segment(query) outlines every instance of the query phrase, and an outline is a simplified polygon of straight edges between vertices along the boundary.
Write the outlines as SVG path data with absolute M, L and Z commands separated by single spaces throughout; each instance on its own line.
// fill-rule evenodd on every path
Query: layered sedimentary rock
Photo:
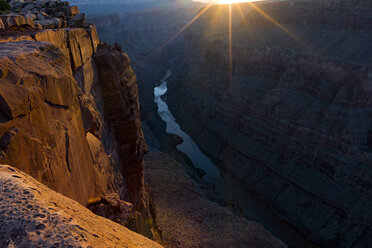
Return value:
M 370 40 L 372 36 L 370 25 L 371 15 L 369 2 L 358 1 L 353 5 L 346 1 L 295 1 L 256 5 L 278 22 L 274 23 L 253 8 L 243 7 L 248 13 L 246 18 L 233 23 L 232 71 L 230 72 L 227 20 L 223 15 L 214 15 L 218 9 L 213 9 L 188 32 L 186 42 L 188 50 L 182 58 L 183 62 L 174 69 L 178 73 L 168 82 L 175 82 L 169 87 L 168 104 L 181 126 L 195 139 L 203 151 L 209 155 L 222 167 L 228 170 L 262 199 L 280 216 L 297 228 L 315 243 L 330 247 L 368 247 L 371 243 L 372 204 L 370 200 L 372 196 L 371 145 L 371 86 L 372 81 Z M 219 9 L 226 17 L 227 9 Z M 217 24 L 208 31 L 210 23 Z
M 120 200 L 131 201 L 135 208 L 134 219 L 129 225 L 135 230 L 152 238 L 150 227 L 155 225 L 151 219 L 149 198 L 144 187 L 142 153 L 146 150 L 140 123 L 139 102 L 135 76 L 131 70 L 127 56 L 121 52 L 106 45 L 98 49 L 99 40 L 95 26 L 85 22 L 85 18 L 77 20 L 78 8 L 61 1 L 29 1 L 25 2 L 13 1 L 11 5 L 13 9 L 20 8 L 19 13 L 12 12 L 6 15 L 1 15 L 0 19 L 6 23 L 0 32 L 0 111 L 1 115 L 0 134 L 1 153 L 0 158 L 1 163 L 10 164 L 27 173 L 54 190 L 71 198 L 86 206 L 89 198 L 102 197 L 111 193 L 119 194 Z M 52 20 L 58 16 L 66 22 L 64 26 L 38 25 L 37 18 L 26 19 L 27 15 L 37 14 L 43 15 L 46 20 Z M 105 82 L 101 74 L 106 68 L 112 74 L 111 81 Z M 98 66 L 95 61 L 94 54 L 98 55 Z M 106 58 L 113 59 L 115 66 Z M 116 96 L 116 89 L 122 89 Z
M 140 235 L 129 230 L 123 226 L 101 217 L 97 216 L 77 202 L 58 193 L 50 189 L 25 173 L 13 167 L 6 165 L 0 165 L 0 188 L 1 194 L 0 199 L 0 246 L 3 247 L 134 247 L 163 247 L 158 244 Z

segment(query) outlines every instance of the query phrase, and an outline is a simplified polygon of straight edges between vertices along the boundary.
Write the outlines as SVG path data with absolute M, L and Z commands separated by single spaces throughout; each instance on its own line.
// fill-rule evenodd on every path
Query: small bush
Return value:
M 6 2 L 4 0 L 0 0 L 0 11 L 3 11 L 10 10 L 10 5 Z

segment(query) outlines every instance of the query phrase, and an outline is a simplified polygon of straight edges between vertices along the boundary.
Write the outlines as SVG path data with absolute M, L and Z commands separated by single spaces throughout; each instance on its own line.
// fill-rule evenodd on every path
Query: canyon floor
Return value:
M 256 222 L 247 220 L 239 217 L 232 213 L 230 209 L 223 207 L 207 199 L 193 180 L 188 175 L 184 166 L 176 161 L 167 154 L 158 152 L 158 153 L 151 152 L 145 158 L 146 165 L 145 178 L 151 189 L 157 210 L 157 218 L 158 225 L 162 233 L 163 245 L 166 247 L 176 248 L 207 247 L 239 247 L 262 248 L 269 247 L 273 248 L 286 247 L 282 242 L 275 238 Z

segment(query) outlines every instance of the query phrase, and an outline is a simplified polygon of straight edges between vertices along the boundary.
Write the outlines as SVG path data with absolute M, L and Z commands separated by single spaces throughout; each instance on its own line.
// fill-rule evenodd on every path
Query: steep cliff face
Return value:
M 111 14 L 105 10 L 89 10 L 95 14 L 89 15 L 88 20 L 96 24 L 101 38 L 104 42 L 113 43 L 118 42 L 128 54 L 131 59 L 133 67 L 137 77 L 138 87 L 140 94 L 141 114 L 146 140 L 152 148 L 158 149 L 165 144 L 161 139 L 164 138 L 164 130 L 157 128 L 162 125 L 161 121 L 157 115 L 157 110 L 153 103 L 153 89 L 167 70 L 169 60 L 173 58 L 179 51 L 183 47 L 177 46 L 180 42 L 182 35 L 166 46 L 164 46 L 170 38 L 182 28 L 189 20 L 193 18 L 199 8 L 199 4 L 191 4 L 188 7 L 186 2 L 170 5 L 168 1 L 158 1 L 144 5 L 137 3 L 132 6 L 124 5 L 110 11 L 118 14 Z M 158 129 L 158 138 L 152 133 L 151 128 Z M 161 8 L 151 5 L 158 5 L 156 4 L 167 3 L 169 4 Z M 101 4 L 97 8 L 104 8 Z
M 105 178 L 99 179 L 98 169 L 94 165 L 86 137 L 77 96 L 78 88 L 72 75 L 69 61 L 59 49 L 47 43 L 23 41 L 14 43 L 1 43 L 1 67 L 2 71 L 1 90 L 1 109 L 2 115 L 1 136 L 2 154 L 1 159 L 2 163 L 14 164 L 19 168 L 58 191 L 84 204 L 88 201 L 88 198 L 107 191 L 109 186 L 113 190 L 113 179 L 106 182 Z M 107 171 L 105 175 L 110 176 L 111 172 Z M 104 170 L 110 170 L 110 165 Z
M 372 221 L 371 202 L 371 134 L 371 59 L 370 42 L 370 3 L 360 1 L 355 6 L 347 2 L 325 1 L 321 3 L 309 1 L 299 2 L 277 3 L 256 5 L 282 25 L 281 29 L 252 8 L 244 8 L 250 13 L 233 30 L 232 82 L 230 84 L 228 38 L 226 26 L 227 19 L 221 19 L 221 26 L 207 29 L 214 15 L 209 13 L 188 33 L 186 43 L 189 49 L 182 58 L 184 62 L 174 69 L 179 73 L 169 82 L 174 82 L 167 97 L 168 104 L 184 129 L 192 135 L 202 149 L 220 165 L 232 173 L 259 196 L 279 215 L 304 233 L 310 240 L 328 247 L 368 247 L 371 242 L 371 225 Z M 345 21 L 337 22 L 341 16 Z
M 145 206 L 144 196 L 145 192 L 143 173 L 144 165 L 143 156 L 147 151 L 147 146 L 143 136 L 141 125 L 140 112 L 138 97 L 138 92 L 135 74 L 129 65 L 130 61 L 128 56 L 119 50 L 106 45 L 100 47 L 95 55 L 95 61 L 98 66 L 99 83 L 102 89 L 102 95 L 104 102 L 104 112 L 105 118 L 109 126 L 113 128 L 118 146 L 119 150 L 119 157 L 123 170 L 123 175 L 125 179 L 127 191 L 126 193 L 129 200 L 139 206 Z
M 89 199 L 115 193 L 123 200 L 131 202 L 134 206 L 132 229 L 152 237 L 150 227 L 154 225 L 149 209 L 150 205 L 143 178 L 143 154 L 146 150 L 140 120 L 138 92 L 135 77 L 126 54 L 107 45 L 98 46 L 100 42 L 94 25 L 85 22 L 85 14 L 80 14 L 77 7 L 61 1 L 36 2 L 30 1 L 26 2 L 12 1 L 12 8 L 22 8 L 18 12 L 0 16 L 1 23 L 0 38 L 0 139 L 1 149 L 0 162 L 11 165 L 29 174 L 52 189 L 73 199 L 86 206 Z

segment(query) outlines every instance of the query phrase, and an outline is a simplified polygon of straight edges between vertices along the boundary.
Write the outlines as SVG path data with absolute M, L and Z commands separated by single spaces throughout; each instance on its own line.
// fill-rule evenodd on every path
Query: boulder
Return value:
M 62 12 L 67 16 L 74 16 L 80 13 L 79 8 L 76 6 L 60 6 L 62 7 L 58 7 L 58 12 Z
M 37 24 L 41 25 L 43 29 L 52 29 L 56 27 L 54 22 L 53 22 L 50 20 L 37 20 L 36 19 L 35 24 Z
M 16 0 L 12 0 L 7 3 L 12 7 L 19 2 Z
M 27 4 L 26 6 L 24 6 L 22 10 L 25 11 L 29 11 L 37 7 L 37 6 L 31 3 Z
M 69 26 L 72 27 L 82 27 L 86 22 L 85 18 L 85 14 L 81 13 L 71 18 L 71 20 L 69 22 Z
M 55 28 L 60 29 L 62 27 L 63 21 L 59 18 L 55 18 L 51 19 L 51 22 L 53 22 L 55 26 Z
M 124 226 L 128 224 L 131 218 L 133 218 L 133 213 L 134 209 L 132 204 L 121 200 L 118 194 L 112 193 L 105 196 L 101 198 L 94 199 L 90 202 L 88 202 L 88 207 L 93 213 L 111 220 Z
M 53 0 L 52 1 L 48 1 L 46 2 L 46 6 L 50 7 L 51 8 L 57 7 L 57 1 Z

